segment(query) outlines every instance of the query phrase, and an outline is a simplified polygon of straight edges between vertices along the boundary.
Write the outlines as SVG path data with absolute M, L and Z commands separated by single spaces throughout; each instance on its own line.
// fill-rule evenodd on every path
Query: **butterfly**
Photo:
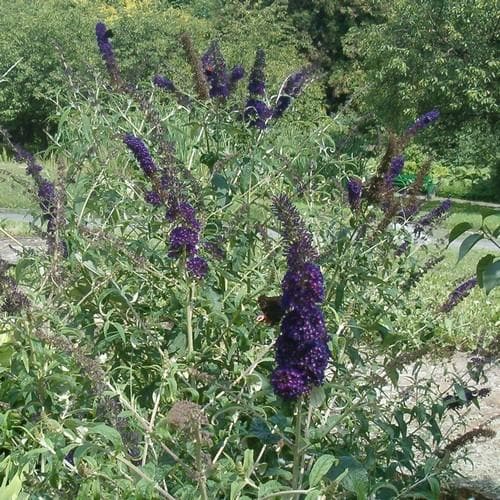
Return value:
M 268 296 L 260 295 L 257 300 L 260 308 L 262 312 L 257 318 L 257 322 L 264 322 L 269 325 L 277 325 L 281 320 L 284 314 L 284 311 L 281 305 L 282 296 L 278 296 L 266 297 Z

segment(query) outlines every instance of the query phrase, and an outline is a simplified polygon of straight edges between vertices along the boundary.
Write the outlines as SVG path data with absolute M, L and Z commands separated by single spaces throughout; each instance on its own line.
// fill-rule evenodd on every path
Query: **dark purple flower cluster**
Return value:
M 206 52 L 203 55 L 201 59 L 203 70 L 207 81 L 209 85 L 209 95 L 213 98 L 227 98 L 229 95 L 229 81 L 226 69 L 226 64 L 217 42 L 213 41 Z
M 472 289 L 476 286 L 478 282 L 476 277 L 472 277 L 461 284 L 450 294 L 446 302 L 440 308 L 441 312 L 449 312 L 462 300 L 469 295 Z
M 147 147 L 143 141 L 139 138 L 129 133 L 127 133 L 124 137 L 123 141 L 125 144 L 134 155 L 139 164 L 143 171 L 146 176 L 151 177 L 158 171 L 158 169 Z
M 361 180 L 357 178 L 353 177 L 348 180 L 347 185 L 347 192 L 349 204 L 353 212 L 359 209 L 361 201 L 362 194 L 363 188 L 363 184 Z
M 173 81 L 164 76 L 160 75 L 156 75 L 153 80 L 154 85 L 168 92 L 173 92 L 177 89 L 176 88 L 174 84 Z
M 13 144 L 17 161 L 26 161 L 26 174 L 32 177 L 37 187 L 37 193 L 40 205 L 44 213 L 44 217 L 49 217 L 52 211 L 54 210 L 56 201 L 56 191 L 54 183 L 44 178 L 41 173 L 43 168 L 36 161 L 33 155 L 29 152 L 21 148 L 19 145 Z
M 247 101 L 244 114 L 245 120 L 249 125 L 257 128 L 261 130 L 265 129 L 267 120 L 272 116 L 272 111 L 262 100 L 253 98 L 249 98 Z
M 418 131 L 423 129 L 429 126 L 439 118 L 440 114 L 439 110 L 435 107 L 434 109 L 424 114 L 417 118 L 413 124 L 407 129 L 407 135 L 411 136 L 415 135 Z
M 189 274 L 193 277 L 197 279 L 203 279 L 206 275 L 208 271 L 208 265 L 205 259 L 196 255 L 195 257 L 191 257 L 187 260 L 186 265 L 187 270 Z
M 177 226 L 170 232 L 170 245 L 168 253 L 169 257 L 177 258 L 185 254 L 190 257 L 192 257 L 196 254 L 199 241 L 199 237 L 198 232 L 188 227 L 182 226 Z
M 145 201 L 155 207 L 158 207 L 162 205 L 162 201 L 161 197 L 159 193 L 155 191 L 147 191 L 145 194 Z
M 231 71 L 229 79 L 230 91 L 235 86 L 237 82 L 244 78 L 245 74 L 244 66 L 240 65 L 236 65 Z
M 273 110 L 273 118 L 280 118 L 292 103 L 292 99 L 298 97 L 308 79 L 308 72 L 304 69 L 289 76 L 284 84 L 282 92 L 278 98 L 275 106 Z
M 328 336 L 322 311 L 320 305 L 324 299 L 324 287 L 323 276 L 318 265 L 314 262 L 317 258 L 317 252 L 312 246 L 312 236 L 307 230 L 298 212 L 285 195 L 274 198 L 273 210 L 283 225 L 282 235 L 287 247 L 288 270 L 282 282 L 283 294 L 281 304 L 284 314 L 281 323 L 281 333 L 276 342 L 276 368 L 271 377 L 271 383 L 276 394 L 286 399 L 294 399 L 309 392 L 312 386 L 322 384 L 327 366 L 331 355 L 327 345 Z
M 110 39 L 112 33 L 103 22 L 98 22 L 95 29 L 97 42 L 99 50 L 109 73 L 113 81 L 116 83 L 120 80 L 119 72 Z
M 197 217 L 196 209 L 188 202 L 181 199 L 182 192 L 172 171 L 166 168 L 161 171 L 155 163 L 147 147 L 142 140 L 130 134 L 126 134 L 123 141 L 133 154 L 146 176 L 150 179 L 154 189 L 145 193 L 145 201 L 156 207 L 166 205 L 165 219 L 176 224 L 170 233 L 168 255 L 172 258 L 187 257 L 186 268 L 189 274 L 195 278 L 200 279 L 206 275 L 208 268 L 206 261 L 198 255 L 201 225 Z
M 414 229 L 415 234 L 419 234 L 423 232 L 424 228 L 430 226 L 437 221 L 443 218 L 449 211 L 451 207 L 451 199 L 446 199 L 438 206 L 432 210 L 420 219 L 417 222 Z
M 385 178 L 385 182 L 388 187 L 392 188 L 394 180 L 402 171 L 404 166 L 404 158 L 401 154 L 397 156 L 393 157 L 390 163 L 389 168 L 384 177 Z
M 256 54 L 255 61 L 252 69 L 249 76 L 248 91 L 251 96 L 265 96 L 265 68 L 266 60 L 265 53 L 263 49 L 257 49 Z

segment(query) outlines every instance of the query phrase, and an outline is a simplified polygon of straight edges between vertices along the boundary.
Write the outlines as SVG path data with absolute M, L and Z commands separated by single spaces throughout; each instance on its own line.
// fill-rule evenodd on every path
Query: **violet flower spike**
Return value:
M 352 211 L 354 212 L 358 210 L 360 206 L 363 188 L 363 184 L 361 180 L 357 178 L 353 177 L 348 180 L 347 187 L 348 201 Z
M 171 80 L 164 76 L 160 75 L 156 75 L 153 80 L 154 85 L 155 85 L 163 90 L 167 92 L 175 92 L 176 88 L 172 80 Z
M 271 376 L 271 384 L 276 394 L 286 399 L 293 400 L 300 396 L 309 392 L 312 386 L 323 383 L 325 373 L 331 354 L 327 345 L 328 336 L 322 311 L 320 307 L 325 295 L 324 289 L 323 276 L 319 267 L 315 262 L 319 253 L 312 247 L 312 236 L 306 228 L 297 210 L 286 196 L 279 196 L 273 200 L 273 211 L 282 224 L 282 235 L 287 247 L 286 251 L 288 268 L 282 283 L 283 294 L 281 304 L 284 314 L 281 323 L 281 333 L 276 342 L 276 368 Z
M 392 158 L 390 165 L 388 170 L 384 176 L 385 182 L 388 187 L 392 188 L 394 180 L 397 176 L 401 174 L 404 166 L 404 158 L 401 154 Z
M 120 78 L 119 72 L 110 39 L 112 35 L 111 30 L 108 30 L 105 24 L 99 21 L 96 25 L 95 30 L 98 47 L 102 57 L 105 62 L 108 71 L 114 82 L 119 82 Z
M 425 227 L 429 227 L 440 219 L 447 215 L 450 209 L 452 204 L 450 199 L 445 199 L 442 203 L 420 219 L 417 222 L 414 229 L 414 234 L 419 234 L 423 231 Z
M 141 139 L 132 135 L 128 133 L 124 137 L 123 141 L 125 144 L 134 155 L 136 159 L 143 171 L 146 176 L 150 177 L 157 172 L 158 168 L 152 158 L 148 148 Z
M 418 131 L 422 130 L 430 125 L 438 119 L 440 115 L 440 111 L 436 108 L 424 114 L 417 118 L 413 124 L 407 129 L 406 134 L 410 136 L 414 136 Z
M 247 100 L 244 116 L 246 121 L 249 125 L 261 130 L 265 129 L 267 125 L 267 120 L 272 116 L 272 112 L 265 103 L 261 100 L 253 98 Z
M 449 312 L 461 301 L 470 294 L 471 290 L 476 286 L 478 282 L 476 277 L 472 277 L 461 284 L 450 294 L 446 302 L 441 306 L 440 311 L 443 312 Z
M 283 86 L 283 91 L 278 98 L 275 106 L 273 109 L 273 118 L 280 118 L 292 103 L 293 99 L 294 98 L 298 97 L 303 87 L 307 80 L 307 71 L 303 69 L 289 76 Z
M 205 259 L 199 256 L 195 256 L 188 259 L 186 263 L 186 268 L 189 275 L 197 279 L 203 279 L 207 275 L 208 271 L 208 265 Z
M 265 96 L 265 65 L 266 61 L 264 49 L 257 49 L 256 54 L 255 62 L 250 74 L 249 79 L 248 90 L 251 96 Z
M 202 57 L 201 61 L 205 76 L 209 86 L 209 95 L 213 98 L 219 97 L 226 99 L 229 95 L 229 85 L 225 61 L 220 50 L 218 43 L 214 41 Z

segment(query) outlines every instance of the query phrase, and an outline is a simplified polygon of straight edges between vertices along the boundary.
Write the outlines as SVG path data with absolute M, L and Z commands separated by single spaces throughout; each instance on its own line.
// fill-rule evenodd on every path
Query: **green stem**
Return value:
M 202 500 L 209 500 L 206 484 L 205 468 L 203 464 L 202 455 L 202 441 L 200 425 L 201 424 L 197 423 L 196 430 L 196 464 L 198 475 L 198 483 Z
M 296 490 L 300 488 L 301 477 L 302 453 L 302 414 L 303 398 L 302 396 L 298 399 L 296 409 L 295 436 L 294 451 L 292 475 L 292 489 Z M 291 496 L 291 500 L 300 498 L 296 495 Z
M 252 178 L 253 170 L 250 175 L 249 185 L 247 191 L 246 203 L 247 205 L 247 253 L 247 268 L 250 269 L 252 262 L 252 241 L 251 214 L 251 200 L 252 182 Z M 251 275 L 249 274 L 246 281 L 247 294 L 250 295 L 251 293 Z
M 194 288 L 194 284 L 190 282 L 186 271 L 187 298 L 186 296 L 186 326 L 187 346 L 187 350 L 189 356 L 194 352 L 193 322 L 193 308 Z

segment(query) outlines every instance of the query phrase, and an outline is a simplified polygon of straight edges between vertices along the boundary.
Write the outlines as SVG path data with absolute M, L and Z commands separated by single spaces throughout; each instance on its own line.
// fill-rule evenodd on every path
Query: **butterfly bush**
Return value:
M 423 232 L 425 228 L 429 227 L 447 215 L 451 209 L 452 203 L 450 199 L 446 199 L 438 206 L 425 215 L 417 221 L 414 230 L 415 234 L 419 234 Z
M 286 196 L 282 195 L 275 198 L 273 202 L 273 210 L 282 225 L 282 235 L 285 243 L 288 269 L 282 281 L 282 294 L 281 306 L 284 312 L 280 328 L 281 332 L 276 342 L 275 351 L 276 367 L 271 376 L 271 383 L 276 394 L 286 399 L 292 400 L 308 393 L 313 386 L 322 384 L 331 354 L 327 345 L 328 337 L 323 314 L 320 306 L 324 299 L 324 281 L 320 268 L 316 262 L 318 255 L 312 244 L 312 236 L 306 228 L 297 210 Z
M 407 129 L 406 134 L 409 136 L 413 136 L 417 134 L 421 130 L 425 129 L 437 120 L 440 116 L 440 112 L 436 107 L 430 111 L 425 113 L 416 119 L 414 123 Z
M 363 187 L 362 181 L 358 178 L 352 177 L 347 181 L 347 187 L 348 201 L 352 211 L 356 211 L 360 206 Z
M 197 210 L 188 202 L 179 198 L 181 194 L 178 183 L 171 171 L 165 168 L 162 173 L 154 161 L 145 143 L 139 138 L 130 134 L 126 134 L 123 139 L 124 143 L 133 154 L 144 173 L 151 181 L 155 189 L 151 191 L 146 191 L 145 200 L 155 208 L 166 205 L 165 219 L 176 224 L 169 236 L 169 243 L 168 256 L 175 259 L 186 256 L 186 269 L 189 275 L 197 279 L 201 279 L 205 277 L 208 271 L 208 265 L 204 258 L 199 255 L 201 225 L 197 217 Z
M 95 29 L 96 37 L 99 50 L 107 68 L 108 72 L 114 83 L 120 83 L 120 74 L 110 39 L 112 35 L 111 32 L 103 22 L 98 22 Z
M 477 277 L 472 277 L 459 285 L 449 296 L 446 302 L 440 308 L 441 312 L 449 312 L 460 302 L 466 297 L 470 294 L 471 290 L 478 284 Z

